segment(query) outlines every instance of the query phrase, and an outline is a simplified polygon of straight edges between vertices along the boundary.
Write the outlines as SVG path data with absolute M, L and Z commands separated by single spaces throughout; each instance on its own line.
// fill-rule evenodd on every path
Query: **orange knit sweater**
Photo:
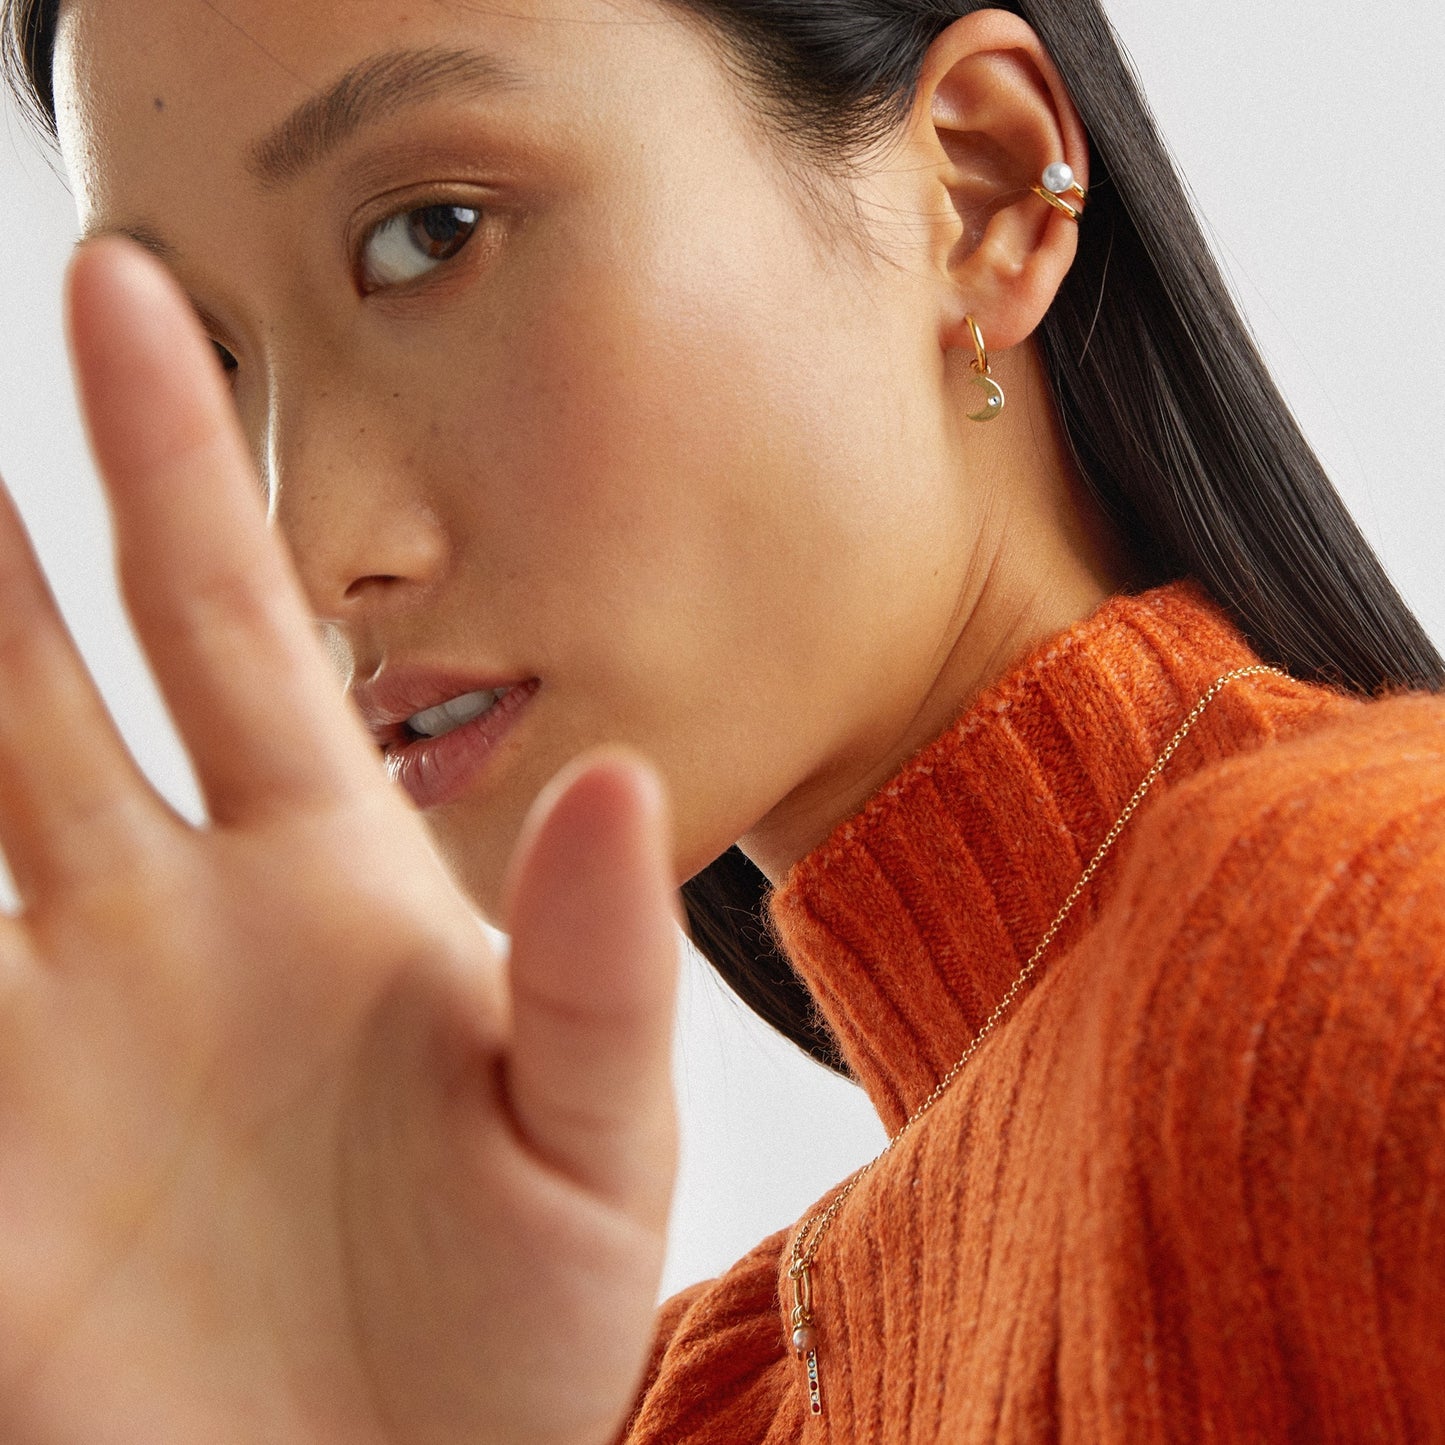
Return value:
M 1369 699 L 1266 675 L 1228 683 L 1195 726 L 1071 912 L 1031 985 L 942 1100 L 855 1192 L 826 1236 L 814 1272 L 823 1415 L 810 1416 L 802 1365 L 787 1346 L 789 1229 L 764 1241 L 726 1274 L 668 1301 L 627 1444 L 1117 1442 L 1445 1440 L 1445 700 L 1421 692 Z M 1220 674 L 1259 660 L 1224 612 L 1192 580 L 1110 599 L 1093 615 L 1030 651 L 783 881 L 770 900 L 773 922 L 891 1133 L 929 1093 L 1018 972 L 1134 790 L 1194 703 Z

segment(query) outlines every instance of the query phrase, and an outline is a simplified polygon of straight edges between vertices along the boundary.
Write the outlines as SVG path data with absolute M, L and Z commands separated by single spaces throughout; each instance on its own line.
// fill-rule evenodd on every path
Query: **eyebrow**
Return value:
M 350 68 L 328 87 L 307 100 L 247 151 L 247 170 L 263 189 L 277 189 L 293 183 L 360 130 L 409 109 L 441 98 L 478 98 L 503 91 L 530 88 L 534 78 L 507 59 L 479 50 L 437 47 L 380 52 Z M 179 262 L 179 251 L 146 224 L 88 226 L 80 239 L 82 243 L 103 234 L 126 236 L 172 266 Z
M 247 152 L 247 169 L 265 190 L 292 184 L 357 132 L 410 108 L 443 98 L 477 98 L 508 90 L 525 89 L 533 83 L 531 77 L 506 58 L 477 50 L 438 48 L 385 51 L 352 67 L 330 86 L 307 100 Z

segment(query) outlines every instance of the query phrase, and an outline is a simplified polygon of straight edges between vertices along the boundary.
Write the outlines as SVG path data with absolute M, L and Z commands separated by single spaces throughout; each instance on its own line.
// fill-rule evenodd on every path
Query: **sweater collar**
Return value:
M 890 1134 L 925 1100 L 1008 989 L 1139 784 L 1193 706 L 1222 674 L 1261 661 L 1229 617 L 1194 579 L 1184 578 L 1143 592 L 1111 596 L 1090 616 L 1036 645 L 974 699 L 957 719 L 816 849 L 797 863 L 768 898 L 775 933 L 837 1037 L 852 1073 L 867 1090 Z M 1206 762 L 1234 751 L 1264 724 L 1249 683 L 1224 688 L 1151 789 L 1150 801 Z M 1081 895 L 1039 966 L 1042 975 L 1095 915 L 1102 876 Z

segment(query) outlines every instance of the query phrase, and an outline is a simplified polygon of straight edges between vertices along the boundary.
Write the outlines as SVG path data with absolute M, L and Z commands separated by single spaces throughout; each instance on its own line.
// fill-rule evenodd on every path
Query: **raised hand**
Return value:
M 22 898 L 19 916 L 0 916 L 0 1437 L 10 1445 L 184 1445 L 301 1441 L 599 1445 L 616 1435 L 638 1382 L 650 1335 L 677 1149 L 669 1065 L 678 922 L 661 782 L 641 758 L 610 748 L 574 762 L 535 803 L 505 887 L 511 957 L 499 961 L 429 845 L 420 816 L 385 777 L 374 745 L 342 698 L 284 554 L 267 528 L 249 458 L 210 348 L 169 276 L 131 243 L 105 239 L 77 253 L 68 284 L 71 343 L 94 452 L 111 502 L 126 605 L 200 780 L 210 823 L 196 829 L 169 809 L 132 762 L 65 630 L 9 500 L 0 490 L 0 842 Z

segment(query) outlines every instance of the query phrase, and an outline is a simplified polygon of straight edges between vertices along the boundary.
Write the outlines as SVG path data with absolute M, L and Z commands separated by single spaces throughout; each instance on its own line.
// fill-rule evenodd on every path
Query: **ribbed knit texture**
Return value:
M 809 1416 L 802 1366 L 787 1347 L 789 1229 L 763 1242 L 729 1273 L 669 1300 L 627 1445 L 936 1443 L 1445 1440 L 1445 700 L 1417 692 L 1370 700 L 1267 675 L 1229 683 L 1195 726 L 1074 908 L 1025 993 L 938 1104 L 851 1196 L 824 1240 L 814 1272 L 824 1415 Z M 1019 660 L 821 847 L 798 863 L 770 899 L 772 920 L 892 1135 L 952 1064 L 1020 969 L 1148 769 L 1200 696 L 1222 673 L 1260 661 L 1233 624 L 1194 581 L 1118 597 Z

